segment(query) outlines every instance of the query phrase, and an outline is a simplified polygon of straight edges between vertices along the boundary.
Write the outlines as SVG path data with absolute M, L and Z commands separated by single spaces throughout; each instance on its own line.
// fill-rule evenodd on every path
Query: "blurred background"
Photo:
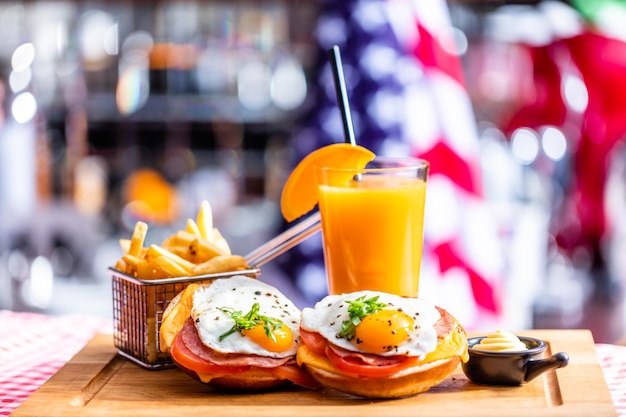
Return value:
M 118 239 L 128 238 L 137 219 L 149 222 L 148 243 L 159 243 L 197 213 L 201 200 L 210 200 L 217 225 L 235 253 L 246 254 L 287 227 L 279 212 L 281 185 L 298 160 L 317 147 L 343 139 L 325 52 L 333 43 L 341 46 L 359 142 L 381 154 L 415 154 L 433 162 L 426 221 L 427 229 L 421 295 L 439 300 L 471 328 L 591 328 L 598 342 L 615 342 L 624 335 L 623 287 L 626 276 L 626 181 L 624 140 L 626 128 L 626 0 L 525 1 L 315 1 L 311 0 L 199 1 L 3 1 L 0 8 L 0 309 L 111 316 L 110 268 L 121 255 Z M 277 285 L 301 307 L 311 304 L 325 292 L 318 235 L 263 268 L 261 279 Z

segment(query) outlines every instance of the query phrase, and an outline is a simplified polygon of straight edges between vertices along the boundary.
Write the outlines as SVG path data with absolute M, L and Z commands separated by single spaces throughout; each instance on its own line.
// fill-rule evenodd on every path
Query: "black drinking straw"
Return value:
M 318 211 L 307 219 L 288 229 L 250 253 L 245 258 L 249 265 L 260 266 L 295 246 L 308 237 L 321 229 L 320 214 Z M 350 107 L 346 89 L 340 52 L 339 47 L 335 45 L 328 51 L 333 72 L 338 103 L 341 111 L 346 143 L 356 146 L 356 143 L 350 111 Z M 362 177 L 358 173 L 353 179 L 358 180 Z
M 330 59 L 334 77 L 337 100 L 341 111 L 346 143 L 356 145 L 356 141 L 353 126 L 345 81 L 340 50 L 336 44 L 328 51 Z

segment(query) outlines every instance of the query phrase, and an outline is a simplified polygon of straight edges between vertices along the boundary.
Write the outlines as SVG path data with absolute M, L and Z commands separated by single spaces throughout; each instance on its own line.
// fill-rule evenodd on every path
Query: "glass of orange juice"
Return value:
M 319 186 L 319 209 L 321 215 L 325 262 L 328 280 L 329 294 L 338 294 L 362 290 L 382 291 L 410 297 L 417 297 L 422 254 L 425 200 L 429 163 L 424 160 L 413 158 L 376 157 L 366 168 L 361 170 L 318 167 L 316 173 Z

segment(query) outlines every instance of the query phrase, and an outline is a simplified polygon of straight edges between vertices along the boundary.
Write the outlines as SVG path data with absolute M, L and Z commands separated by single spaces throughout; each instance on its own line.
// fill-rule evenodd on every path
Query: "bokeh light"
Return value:
M 122 55 L 119 62 L 118 69 L 118 82 L 116 88 L 116 105 L 121 115 L 128 115 L 134 113 L 143 107 L 147 101 L 150 93 L 149 76 L 149 55 L 154 45 L 154 41 L 152 35 L 145 31 L 135 31 L 127 36 L 121 46 Z
M 22 287 L 24 299 L 28 301 L 33 306 L 39 308 L 46 308 L 50 303 L 52 296 L 54 277 L 54 272 L 49 260 L 42 256 L 38 256 L 33 261 L 31 267 L 30 276 L 26 285 Z
M 32 70 L 28 67 L 21 71 L 12 71 L 9 76 L 9 85 L 12 92 L 16 93 L 21 91 L 27 88 L 31 81 L 32 77 Z
M 584 82 L 580 77 L 569 74 L 563 78 L 562 85 L 563 95 L 566 103 L 571 109 L 579 113 L 584 112 L 587 107 L 589 98 L 588 97 L 588 92 Z
M 562 131 L 554 127 L 548 127 L 543 132 L 541 136 L 541 145 L 544 152 L 549 158 L 555 161 L 559 161 L 565 156 L 567 149 L 567 143 L 566 138 Z
M 88 69 L 96 70 L 105 66 L 111 56 L 117 54 L 117 25 L 114 19 L 109 13 L 99 10 L 90 10 L 81 17 L 79 28 L 79 43 L 82 56 Z
M 17 122 L 21 124 L 26 123 L 32 120 L 37 112 L 37 102 L 34 96 L 29 92 L 25 92 L 20 94 L 15 97 L 12 103 L 11 109 L 11 113 L 13 117 Z
M 119 111 L 122 115 L 128 115 L 133 113 L 143 107 L 147 100 L 149 95 L 149 86 L 148 63 L 146 58 L 139 55 L 125 56 L 120 64 L 119 77 L 118 83 L 116 89 L 116 104 Z
M 277 65 L 272 75 L 270 89 L 271 98 L 275 105 L 279 108 L 286 111 L 293 110 L 300 106 L 306 98 L 307 86 L 306 81 L 302 67 L 299 62 L 294 59 L 282 59 Z
M 153 36 L 147 31 L 134 31 L 126 37 L 122 45 L 122 53 L 124 54 L 136 51 L 144 51 L 147 55 L 153 46 L 154 42 Z
M 511 139 L 511 147 L 513 155 L 519 162 L 525 165 L 529 165 L 535 161 L 537 157 L 539 149 L 539 142 L 536 134 L 533 130 L 526 128 L 521 128 L 514 132 Z
M 14 72 L 20 72 L 25 70 L 31 66 L 34 60 L 35 56 L 35 49 L 33 43 L 24 43 L 17 47 L 13 53 L 11 59 L 11 66 Z
M 241 105 L 250 110 L 262 110 L 269 106 L 271 101 L 270 90 L 271 75 L 267 66 L 262 62 L 256 60 L 242 65 L 239 71 L 237 79 L 238 89 L 238 97 Z

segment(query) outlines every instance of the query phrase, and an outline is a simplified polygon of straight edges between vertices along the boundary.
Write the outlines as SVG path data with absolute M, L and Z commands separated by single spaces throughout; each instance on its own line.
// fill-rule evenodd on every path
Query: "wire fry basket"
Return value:
M 147 369 L 167 369 L 175 366 L 169 354 L 160 350 L 159 331 L 164 312 L 172 299 L 180 292 L 193 282 L 207 282 L 221 278 L 227 278 L 237 275 L 245 275 L 255 277 L 260 273 L 260 269 L 252 269 L 188 277 L 181 277 L 151 280 L 141 280 L 123 273 L 111 267 L 109 270 L 112 275 L 113 327 L 114 346 L 118 349 L 119 354 Z

